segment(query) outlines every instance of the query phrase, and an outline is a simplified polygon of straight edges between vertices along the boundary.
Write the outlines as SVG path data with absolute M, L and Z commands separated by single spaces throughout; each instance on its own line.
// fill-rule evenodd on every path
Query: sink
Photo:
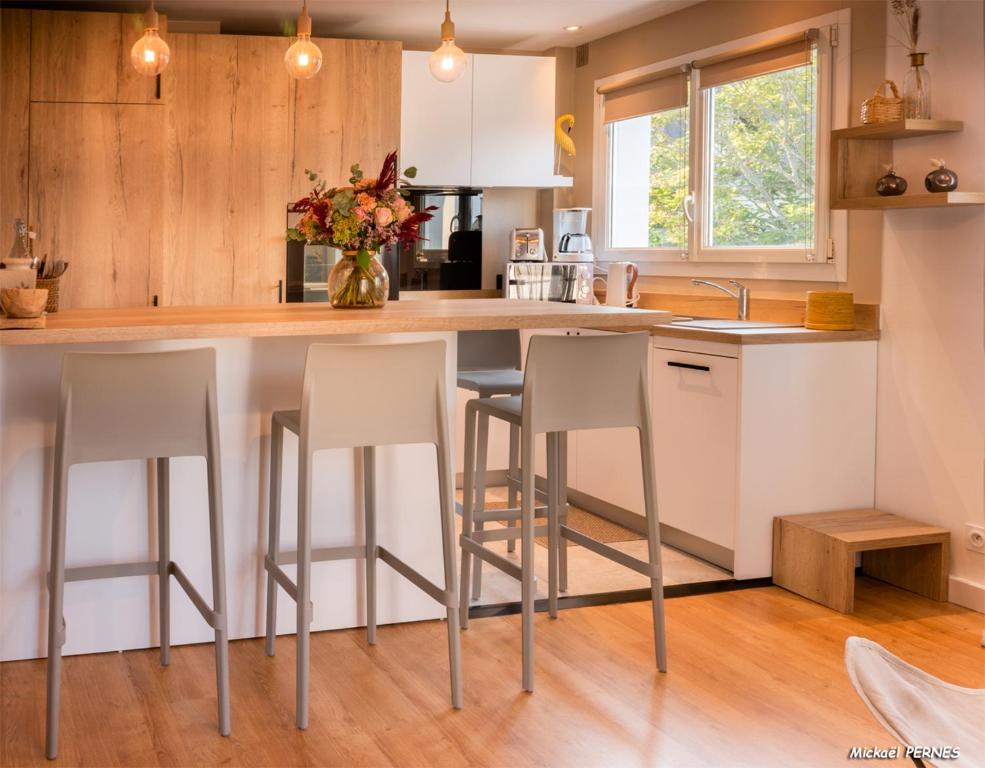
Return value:
M 735 330 L 769 328 L 802 327 L 797 323 L 770 322 L 714 318 L 680 317 L 675 317 L 672 321 L 673 325 L 692 328 L 715 330 Z

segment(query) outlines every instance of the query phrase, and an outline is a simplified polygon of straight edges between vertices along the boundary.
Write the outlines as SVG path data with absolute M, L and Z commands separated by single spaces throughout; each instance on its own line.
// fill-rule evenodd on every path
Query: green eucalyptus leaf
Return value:
M 300 241 L 306 238 L 301 234 L 297 228 L 288 228 L 286 234 L 287 239 L 293 241 Z
M 404 170 L 404 176 L 409 179 L 414 179 L 417 175 L 417 168 L 412 166 Z
M 351 212 L 354 200 L 354 195 L 352 190 L 345 189 L 337 191 L 332 197 L 331 200 L 333 208 L 343 216 L 348 216 Z

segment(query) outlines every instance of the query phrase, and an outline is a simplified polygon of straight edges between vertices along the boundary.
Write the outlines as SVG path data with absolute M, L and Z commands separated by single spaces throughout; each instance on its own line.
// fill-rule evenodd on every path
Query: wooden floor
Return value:
M 450 710 L 444 624 L 435 622 L 381 628 L 377 647 L 369 648 L 360 629 L 318 633 L 312 636 L 311 726 L 305 733 L 294 728 L 294 639 L 279 637 L 277 657 L 264 657 L 262 640 L 238 641 L 231 646 L 233 736 L 217 735 L 211 646 L 174 647 L 170 669 L 160 668 L 155 650 L 71 657 L 64 664 L 60 764 L 97 766 L 286 765 L 683 766 L 831 766 L 845 763 L 849 746 L 893 746 L 851 689 L 842 664 L 844 638 L 857 633 L 870 638 L 933 674 L 960 685 L 985 687 L 985 651 L 980 647 L 984 617 L 948 604 L 936 603 L 865 579 L 859 584 L 855 615 L 842 615 L 774 587 L 668 600 L 669 673 L 661 675 L 654 671 L 649 604 L 639 603 L 567 610 L 556 621 L 537 615 L 536 693 L 520 691 L 519 615 L 476 620 L 463 636 L 465 709 Z M 0 766 L 43 764 L 44 661 L 27 661 L 0 665 Z

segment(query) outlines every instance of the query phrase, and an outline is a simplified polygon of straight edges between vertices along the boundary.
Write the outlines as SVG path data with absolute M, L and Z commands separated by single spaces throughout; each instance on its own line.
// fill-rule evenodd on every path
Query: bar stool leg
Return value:
M 556 619 L 558 615 L 558 555 L 560 539 L 559 519 L 559 433 L 548 433 L 547 438 L 547 463 L 548 549 L 549 565 L 548 588 L 549 592 L 548 605 L 550 617 Z
M 62 649 L 64 641 L 65 627 L 63 615 L 65 546 L 66 528 L 66 502 L 68 469 L 65 465 L 64 446 L 57 445 L 54 472 L 49 583 L 47 687 L 46 722 L 46 755 L 50 760 L 57 757 L 58 744 Z
M 214 619 L 219 731 L 221 735 L 228 736 L 230 732 L 230 713 L 227 616 L 224 551 L 224 540 L 220 474 L 221 470 L 218 447 L 218 435 L 214 418 L 215 406 L 213 401 L 208 418 L 207 473 L 208 483 L 213 596 L 213 611 Z
M 376 610 L 376 570 L 377 554 L 376 531 L 375 476 L 375 446 L 363 447 L 364 502 L 365 520 L 365 538 L 366 554 L 365 558 L 366 580 L 366 594 L 367 643 L 375 646 L 377 625 Z
M 645 508 L 648 539 L 649 561 L 652 566 L 656 565 L 656 576 L 651 577 L 651 596 L 656 662 L 659 672 L 666 672 L 666 645 L 661 552 L 659 525 L 657 511 L 656 490 L 651 436 L 649 432 L 648 417 L 644 421 L 644 425 L 640 430 L 640 440 L 645 501 Z
M 157 474 L 158 557 L 159 601 L 159 630 L 160 662 L 162 666 L 169 666 L 170 656 L 170 524 L 169 493 L 170 486 L 169 467 L 169 458 L 159 458 L 156 460 Z
M 310 623 L 311 619 L 310 600 L 311 556 L 310 519 L 311 494 L 309 477 L 311 457 L 307 446 L 307 442 L 302 436 L 300 456 L 298 501 L 297 604 L 297 660 L 296 683 L 296 723 L 298 728 L 305 730 L 308 726 L 308 699 L 310 656 Z
M 455 552 L 456 545 L 454 503 L 454 493 L 449 446 L 444 438 L 440 443 L 436 444 L 444 570 L 445 587 L 448 603 L 446 607 L 449 655 L 449 664 L 452 706 L 457 709 L 461 709 L 463 705 L 463 690 L 461 672 L 459 597 L 456 593 Z
M 489 417 L 487 413 L 479 413 L 478 421 L 477 453 L 475 475 L 475 509 L 480 517 L 485 507 Z M 474 568 L 471 598 L 478 601 L 481 595 L 481 583 L 483 563 L 482 558 L 476 558 L 474 562 Z M 474 524 L 474 529 L 481 532 L 484 528 L 484 521 L 477 519 Z
M 568 436 L 567 431 L 559 432 L 558 469 L 558 484 L 559 494 L 558 498 L 559 510 L 558 514 L 559 520 L 559 525 L 566 525 L 568 514 L 567 489 L 567 452 Z M 559 575 L 559 591 L 568 592 L 568 548 L 567 541 L 559 536 L 558 541 Z
M 465 416 L 465 442 L 462 510 L 462 536 L 470 536 L 473 530 L 473 506 L 475 483 L 476 429 L 477 413 L 471 402 L 466 405 Z M 462 629 L 469 629 L 469 603 L 472 556 L 463 546 L 461 552 L 461 571 L 459 597 L 460 603 L 459 617 Z
M 520 427 L 511 423 L 510 427 L 509 450 L 509 464 L 507 484 L 508 494 L 507 506 L 511 509 L 517 508 L 517 502 L 519 483 L 519 443 Z M 507 551 L 511 553 L 515 551 L 516 543 L 515 539 L 508 539 L 507 544 Z M 509 520 L 507 526 L 513 529 L 517 524 L 515 520 Z
M 521 498 L 521 588 L 522 626 L 522 688 L 527 691 L 533 692 L 534 670 L 533 660 L 534 648 L 534 616 L 535 602 L 534 553 L 534 539 L 533 535 L 535 498 L 534 487 L 534 436 L 530 430 L 523 430 L 522 434 L 521 465 L 522 477 Z
M 270 561 L 276 565 L 279 555 L 282 465 L 282 453 L 284 426 L 272 419 L 271 432 L 269 486 L 268 541 L 267 554 Z M 278 586 L 272 571 L 268 569 L 266 581 L 266 622 L 265 651 L 268 656 L 274 656 L 275 652 Z

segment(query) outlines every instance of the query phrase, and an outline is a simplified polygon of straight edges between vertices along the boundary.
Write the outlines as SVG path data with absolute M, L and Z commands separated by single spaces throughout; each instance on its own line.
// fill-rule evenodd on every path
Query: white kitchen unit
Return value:
M 872 506 L 874 501 L 876 341 L 848 341 L 777 344 L 730 344 L 654 336 L 651 351 L 651 407 L 654 429 L 658 503 L 664 541 L 732 570 L 737 580 L 771 576 L 772 520 L 777 515 Z M 578 433 L 573 499 L 602 512 L 616 512 L 616 519 L 640 529 L 643 503 L 637 437 L 630 429 Z
M 571 185 L 571 180 L 553 175 L 555 82 L 555 57 L 469 54 L 466 72 L 453 83 L 440 83 L 430 74 L 427 64 L 430 52 L 404 51 L 402 63 L 401 130 L 401 163 L 418 167 L 417 186 L 521 187 L 540 188 Z
M 472 185 L 478 187 L 536 187 L 553 186 L 555 79 L 556 60 L 551 57 L 478 54 L 474 56 L 472 115 Z
M 400 160 L 402 166 L 415 166 L 418 172 L 413 184 L 420 186 L 471 186 L 473 93 L 472 80 L 475 56 L 467 54 L 467 69 L 461 77 L 450 83 L 441 82 L 431 75 L 427 64 L 432 52 L 404 51 L 402 55 L 401 138 Z

